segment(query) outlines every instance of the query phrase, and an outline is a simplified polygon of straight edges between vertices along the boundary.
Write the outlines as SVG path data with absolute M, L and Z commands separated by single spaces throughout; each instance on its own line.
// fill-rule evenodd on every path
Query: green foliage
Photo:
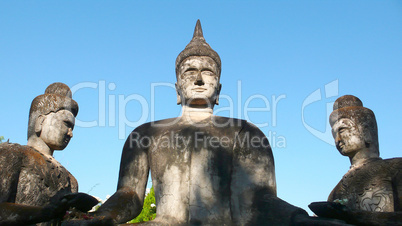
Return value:
M 131 223 L 136 223 L 149 221 L 155 219 L 156 215 L 155 196 L 154 190 L 153 187 L 150 190 L 150 191 L 145 198 L 142 211 L 141 212 L 136 218 L 128 222 Z
M 2 136 L 0 136 L 0 142 L 1 144 L 4 139 L 4 137 Z

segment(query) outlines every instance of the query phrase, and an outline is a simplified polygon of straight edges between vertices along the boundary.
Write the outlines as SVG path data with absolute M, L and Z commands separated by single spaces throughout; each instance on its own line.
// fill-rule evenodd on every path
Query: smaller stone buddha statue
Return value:
M 78 109 L 78 105 L 72 98 L 72 94 L 68 86 L 62 83 L 53 83 L 47 87 L 45 94 L 37 96 L 32 102 L 29 115 L 28 134 L 28 142 L 26 146 L 7 142 L 0 145 L 0 176 L 1 180 L 0 187 L 0 225 L 23 225 L 49 221 L 63 216 L 68 208 L 75 207 L 85 211 L 97 203 L 96 199 L 83 193 L 78 193 L 78 183 L 74 176 L 57 161 L 53 157 L 53 151 L 65 149 L 73 135 L 73 130 Z
M 350 95 L 346 95 L 337 99 L 329 119 L 335 141 L 336 147 L 342 155 L 349 157 L 351 164 L 350 168 L 328 197 L 328 202 L 340 203 L 338 210 L 343 209 L 338 213 L 348 212 L 339 218 L 349 223 L 357 224 L 368 223 L 380 224 L 393 222 L 393 220 L 402 220 L 402 180 L 402 158 L 383 159 L 379 157 L 379 150 L 378 133 L 376 119 L 373 111 L 363 106 L 362 101 L 357 97 Z M 313 203 L 309 208 L 316 209 L 319 213 L 315 212 L 320 216 L 328 217 L 328 209 L 321 213 L 322 209 L 318 203 Z M 330 208 L 337 209 L 336 204 Z M 330 204 L 320 203 L 325 206 Z M 332 215 L 337 211 L 332 211 Z

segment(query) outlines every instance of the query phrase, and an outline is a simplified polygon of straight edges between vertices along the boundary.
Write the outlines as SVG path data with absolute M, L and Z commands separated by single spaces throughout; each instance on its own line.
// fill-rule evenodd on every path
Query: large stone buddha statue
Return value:
M 272 152 L 268 140 L 259 128 L 244 120 L 222 117 L 213 115 L 213 108 L 218 102 L 220 90 L 221 61 L 219 56 L 204 39 L 200 21 L 197 22 L 192 40 L 178 56 L 176 60 L 176 77 L 177 103 L 182 106 L 182 113 L 180 117 L 146 123 L 136 128 L 129 136 L 123 148 L 117 191 L 94 214 L 95 218 L 87 224 L 110 220 L 115 223 L 124 223 L 136 217 L 142 209 L 149 174 L 151 172 L 156 201 L 156 219 L 144 224 L 167 225 L 286 225 L 309 218 L 305 211 L 277 198 L 274 161 Z

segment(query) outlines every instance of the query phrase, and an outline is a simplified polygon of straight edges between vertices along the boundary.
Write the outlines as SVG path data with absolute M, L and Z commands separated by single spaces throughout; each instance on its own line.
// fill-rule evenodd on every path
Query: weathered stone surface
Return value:
M 30 112 L 28 132 L 28 142 L 27 146 L 17 144 L 5 143 L 0 144 L 0 180 L 0 225 L 21 225 L 47 221 L 63 216 L 69 207 L 76 207 L 86 212 L 88 207 L 96 204 L 97 200 L 85 194 L 78 193 L 78 184 L 73 175 L 52 157 L 54 150 L 63 150 L 68 144 L 71 139 L 78 107 L 77 103 L 71 99 L 71 92 L 67 85 L 60 83 L 53 83 L 46 89 L 45 94 L 36 97 L 32 102 Z
M 209 45 L 205 40 L 203 36 L 203 32 L 202 30 L 200 21 L 198 20 L 195 28 L 192 40 L 190 42 L 185 48 L 178 56 L 176 60 L 176 74 L 177 74 L 182 63 L 186 58 L 193 56 L 205 56 L 209 57 L 213 60 L 215 61 L 218 72 L 219 73 L 216 74 L 220 76 L 221 66 L 221 60 L 219 56 Z
M 314 202 L 309 205 L 309 208 L 320 217 L 330 219 L 336 219 L 341 220 L 348 223 L 352 225 L 360 225 L 364 226 L 369 225 L 402 225 L 401 216 L 400 212 L 374 212 L 358 210 L 352 210 L 345 206 L 339 203 L 331 202 Z
M 59 163 L 53 157 L 45 155 L 30 147 L 17 144 L 12 144 L 4 143 L 0 145 L 0 164 L 1 168 L 0 175 L 1 180 L 0 189 L 0 203 L 6 202 L 37 206 L 43 206 L 49 203 L 50 199 L 54 196 L 62 197 L 67 194 L 78 191 L 78 185 L 76 179 Z
M 334 110 L 330 116 L 330 122 L 338 151 L 343 155 L 349 157 L 351 164 L 350 170 L 344 175 L 342 179 L 329 195 L 328 202 L 340 202 L 342 204 L 320 203 L 312 203 L 311 208 L 318 216 L 338 218 L 354 224 L 393 224 L 397 221 L 402 222 L 402 158 L 396 158 L 383 160 L 379 156 L 378 134 L 376 121 L 374 113 L 369 109 L 364 107 L 361 101 L 356 97 L 350 95 L 346 95 L 337 99 L 334 105 Z
M 348 207 L 352 209 L 376 212 L 387 212 L 402 211 L 401 205 L 402 191 L 402 158 L 394 158 L 385 160 L 377 159 L 369 159 L 363 162 L 360 167 L 348 171 L 329 196 L 328 201 L 345 200 L 344 204 Z
M 117 192 L 95 212 L 95 219 L 81 223 L 88 225 L 112 219 L 117 223 L 124 223 L 138 215 L 141 211 L 148 178 L 150 171 L 155 192 L 157 215 L 155 220 L 143 224 L 150 225 L 288 225 L 295 223 L 321 222 L 317 218 L 312 221 L 304 210 L 291 205 L 276 196 L 276 185 L 273 155 L 268 140 L 262 132 L 252 124 L 244 120 L 214 116 L 212 112 L 214 105 L 217 104 L 221 87 L 220 81 L 221 63 L 218 54 L 205 42 L 199 21 L 198 20 L 192 41 L 179 55 L 176 61 L 176 77 L 177 103 L 182 105 L 182 116 L 144 124 L 136 128 L 129 136 L 123 148 Z

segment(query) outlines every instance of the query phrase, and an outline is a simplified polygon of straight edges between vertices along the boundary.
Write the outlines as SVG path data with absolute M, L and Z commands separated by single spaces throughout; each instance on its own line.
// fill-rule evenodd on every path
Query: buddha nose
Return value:
M 201 72 L 198 72 L 197 74 L 196 81 L 193 83 L 196 85 L 200 85 L 198 86 L 204 85 L 203 78 L 202 80 Z
M 335 139 L 335 144 L 338 144 L 341 140 L 339 134 L 340 133 L 337 133 Z
M 67 135 L 70 136 L 71 139 L 73 136 L 72 128 L 69 128 L 68 131 Z

